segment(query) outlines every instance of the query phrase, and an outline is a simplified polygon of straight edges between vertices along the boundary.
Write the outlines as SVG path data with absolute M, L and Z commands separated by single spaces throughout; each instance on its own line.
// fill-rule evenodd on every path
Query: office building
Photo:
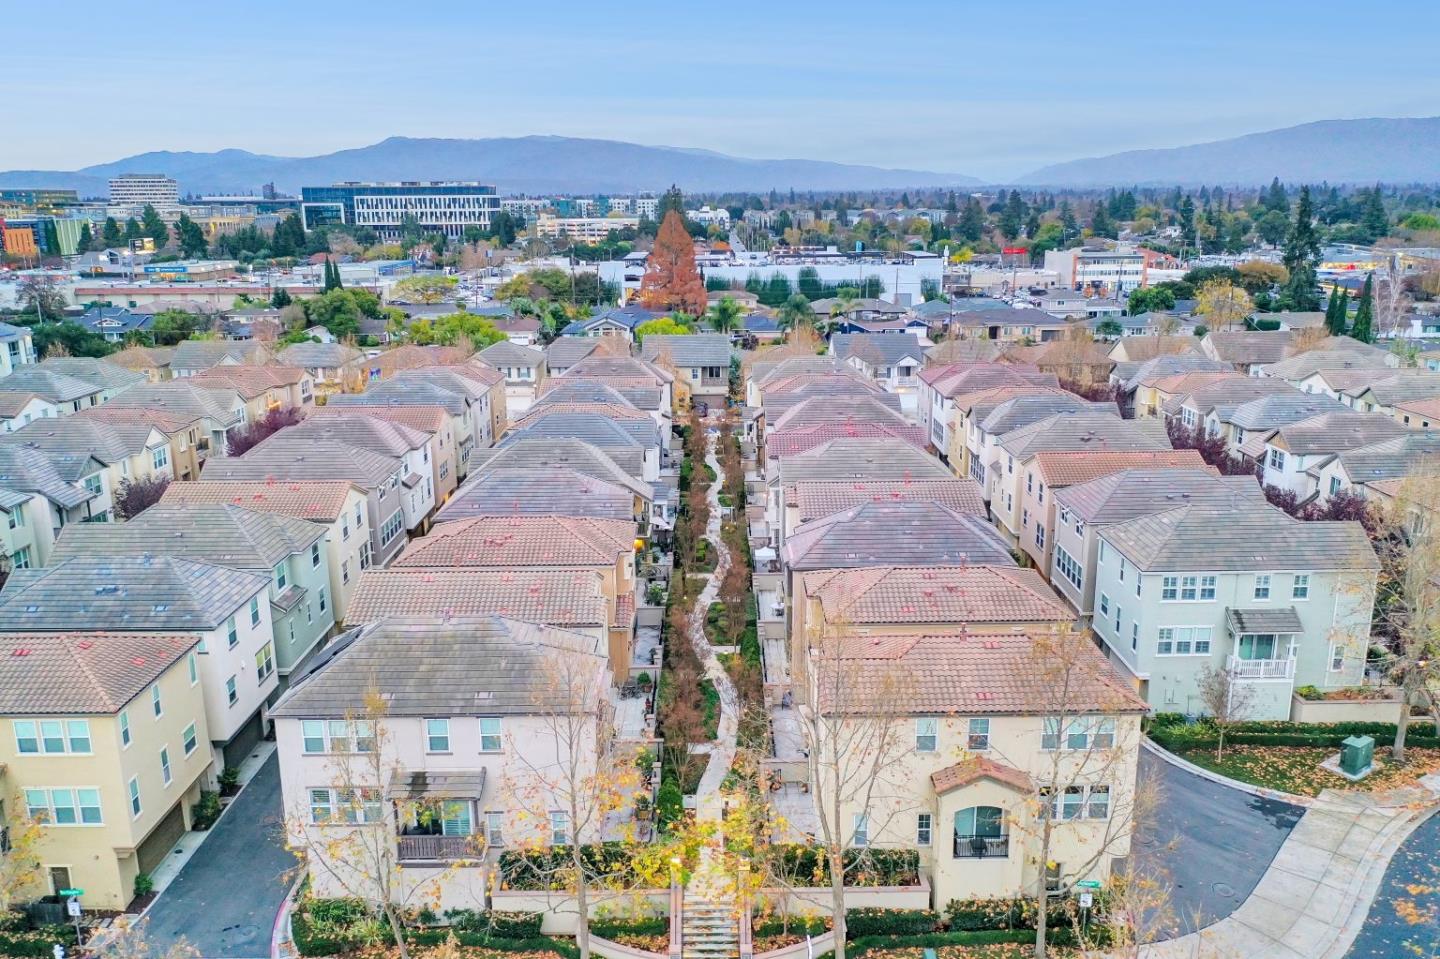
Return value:
M 130 173 L 111 178 L 109 182 L 109 200 L 112 205 L 143 206 L 147 204 L 157 207 L 177 205 L 179 198 L 178 183 L 175 179 L 159 174 L 146 174 Z
M 635 217 L 557 217 L 542 214 L 536 221 L 536 231 L 538 236 L 549 238 L 557 237 L 563 234 L 573 241 L 590 243 L 603 241 L 610 231 L 638 228 L 639 219 Z
M 495 187 L 474 182 L 443 181 L 407 181 L 382 183 L 345 182 L 323 187 L 302 187 L 301 220 L 307 230 L 323 225 L 342 224 L 373 229 L 383 241 L 399 240 L 406 221 L 413 219 L 422 233 L 440 233 L 451 239 L 460 239 L 467 227 L 489 228 L 492 217 L 502 208 Z

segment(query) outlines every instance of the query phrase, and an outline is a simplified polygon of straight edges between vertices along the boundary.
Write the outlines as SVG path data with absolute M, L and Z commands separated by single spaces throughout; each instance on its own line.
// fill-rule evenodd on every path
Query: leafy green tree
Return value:
M 170 346 L 190 338 L 206 329 L 208 324 L 204 317 L 181 310 L 169 309 L 156 314 L 151 323 L 150 331 L 153 342 L 158 346 Z
M 692 328 L 680 318 L 680 314 L 650 320 L 637 325 L 633 331 L 637 343 L 643 343 L 644 337 L 651 335 L 672 335 L 687 334 L 692 332 Z
M 361 290 L 345 290 L 337 287 L 309 300 L 309 317 L 312 324 L 323 326 L 338 339 L 358 335 L 360 319 L 366 314 L 362 311 L 359 295 L 368 292 Z M 372 293 L 369 298 L 375 299 Z
M 391 291 L 391 299 L 426 304 L 434 304 L 443 302 L 453 294 L 458 282 L 458 277 L 439 274 L 427 273 L 409 276 L 397 281 Z
M 292 297 L 284 287 L 276 287 L 271 298 L 271 307 L 277 309 L 282 309 L 293 302 Z
M 43 357 L 51 352 L 53 347 L 59 346 L 70 356 L 103 357 L 115 351 L 117 347 L 102 336 L 70 321 L 37 323 L 31 327 L 33 341 L 37 354 Z
M 62 255 L 57 227 L 53 219 L 45 219 L 43 227 L 46 253 L 53 257 Z
M 170 230 L 153 205 L 146 204 L 142 212 L 141 226 L 144 234 L 153 240 L 157 251 L 164 248 L 170 240 Z
M 1373 274 L 1367 275 L 1367 277 L 1359 297 L 1359 301 L 1354 320 L 1349 334 L 1355 339 L 1365 343 L 1374 343 L 1374 297 Z
M 777 317 L 777 322 L 780 329 L 786 330 L 803 325 L 813 325 L 815 314 L 810 301 L 801 294 L 797 293 L 790 296 L 779 309 Z
M 204 258 L 208 252 L 208 243 L 201 228 L 188 214 L 182 213 L 177 222 L 176 227 L 178 242 L 182 256 L 189 258 Z
M 707 316 L 711 326 L 716 332 L 729 333 L 736 329 L 743 313 L 743 309 L 738 302 L 731 297 L 725 296 L 711 306 Z
M 1142 287 L 1131 292 L 1127 302 L 1126 313 L 1134 317 L 1147 312 L 1163 312 L 1175 308 L 1176 299 L 1174 293 L 1170 289 L 1158 287 Z
M 1327 303 L 1325 317 L 1325 325 L 1328 332 L 1333 336 L 1343 335 L 1346 330 L 1348 306 L 1345 293 L 1332 293 Z
M 1062 230 L 1062 243 L 1077 235 L 1079 231 L 1077 220 L 1069 200 L 1065 199 L 1061 202 L 1058 213 L 1060 225 Z
M 1097 336 L 1103 339 L 1110 339 L 1117 338 L 1123 335 L 1123 327 L 1121 323 L 1114 318 L 1102 320 L 1096 325 L 1095 332 Z
M 503 248 L 514 243 L 517 235 L 517 226 L 515 218 L 509 211 L 501 210 L 492 217 L 490 232 L 491 237 L 497 241 Z
M 685 214 L 685 199 L 683 193 L 678 186 L 673 184 L 658 200 L 655 218 L 657 223 L 662 222 L 669 211 L 674 210 L 683 218 Z
M 1290 208 L 1287 194 L 1283 186 L 1276 176 L 1264 196 L 1261 204 L 1267 211 L 1279 213 L 1283 216 L 1288 216 Z
M 475 349 L 480 349 L 505 339 L 505 334 L 500 331 L 490 319 L 462 310 L 457 313 L 446 315 L 432 321 L 427 318 L 419 320 L 410 325 L 408 332 L 411 342 L 420 345 L 454 345 L 463 338 Z
M 124 244 L 126 235 L 114 217 L 106 217 L 102 229 L 102 240 L 105 248 L 115 248 Z

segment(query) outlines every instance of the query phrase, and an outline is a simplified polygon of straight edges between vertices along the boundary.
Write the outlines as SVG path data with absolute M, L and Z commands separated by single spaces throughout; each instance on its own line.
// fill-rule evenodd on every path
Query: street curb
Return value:
M 1367 868 L 1356 877 L 1349 890 L 1353 895 L 1343 924 L 1336 930 L 1329 946 L 1316 954 L 1318 959 L 1342 959 L 1349 951 L 1361 931 L 1378 894 L 1391 861 L 1409 836 L 1440 809 L 1433 807 L 1398 818 L 1378 834 L 1366 851 Z
M 270 959 L 287 959 L 287 955 L 296 954 L 281 952 L 281 941 L 289 941 L 293 947 L 293 935 L 290 924 L 290 917 L 297 893 L 306 877 L 303 873 L 295 878 L 287 892 L 276 915 L 272 928 L 270 947 Z
M 1232 779 L 1192 763 L 1158 745 L 1147 736 L 1142 736 L 1141 746 L 1159 758 L 1185 771 L 1217 784 L 1259 797 L 1288 803 L 1308 809 L 1316 805 L 1316 797 L 1304 796 L 1258 786 Z

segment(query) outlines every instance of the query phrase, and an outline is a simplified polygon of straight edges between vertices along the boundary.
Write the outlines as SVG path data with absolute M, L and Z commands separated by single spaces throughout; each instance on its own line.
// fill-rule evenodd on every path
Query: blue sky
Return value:
M 391 135 L 467 137 L 561 134 L 711 149 L 744 156 L 810 158 L 967 173 L 994 180 L 1015 177 L 1045 163 L 1136 148 L 1182 145 L 1320 119 L 1440 114 L 1440 70 L 1434 65 L 1440 2 L 1398 0 L 1378 8 L 1354 3 L 1215 0 L 1203 5 L 1082 0 L 972 3 L 967 0 L 650 2 L 428 3 L 252 0 L 248 3 L 102 4 L 91 1 L 64 8 L 33 3 L 0 6 L 0 33 L 9 36 L 0 104 L 0 169 L 71 169 L 152 149 L 209 150 L 233 147 L 281 155 L 308 155 L 364 145 Z

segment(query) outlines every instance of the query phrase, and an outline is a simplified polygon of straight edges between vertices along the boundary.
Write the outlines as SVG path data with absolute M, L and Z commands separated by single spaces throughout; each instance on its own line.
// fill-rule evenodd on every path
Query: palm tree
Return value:
M 793 327 L 804 325 L 813 325 L 815 314 L 810 302 L 803 294 L 796 293 L 791 295 L 781 307 L 778 312 L 778 324 L 781 329 L 787 331 Z
M 708 318 L 713 329 L 720 333 L 731 333 L 738 325 L 744 309 L 732 297 L 726 296 L 711 306 Z

